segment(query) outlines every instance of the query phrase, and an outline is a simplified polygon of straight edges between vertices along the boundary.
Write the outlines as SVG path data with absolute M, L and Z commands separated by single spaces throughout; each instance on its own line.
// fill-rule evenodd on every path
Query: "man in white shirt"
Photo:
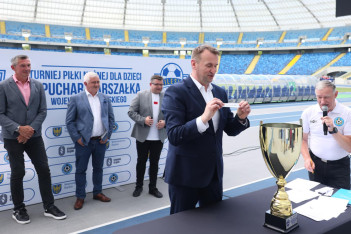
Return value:
M 86 171 L 90 156 L 92 154 L 93 178 L 93 199 L 102 201 L 103 202 L 109 202 L 111 199 L 104 195 L 102 191 L 103 165 L 107 142 L 110 138 L 112 133 L 115 120 L 111 102 L 108 96 L 98 92 L 100 87 L 100 80 L 98 75 L 93 72 L 88 72 L 84 77 L 85 91 L 71 97 L 68 105 L 66 117 L 66 125 L 72 140 L 75 144 L 76 162 L 76 171 L 75 175 L 76 185 L 76 195 L 77 199 L 74 206 L 75 211 L 81 209 L 83 206 L 86 195 L 85 189 L 86 181 Z
M 339 188 L 350 189 L 350 163 L 349 152 L 351 152 L 351 109 L 338 102 L 336 99 L 338 92 L 334 84 L 329 81 L 325 80 L 317 83 L 315 91 L 317 99 L 317 104 L 308 108 L 303 112 L 301 117 L 303 122 L 303 139 L 301 151 L 304 161 L 305 167 L 309 172 L 309 179 L 332 187 Z M 326 136 L 323 129 L 323 123 L 327 127 Z M 327 112 L 327 116 L 323 116 L 323 109 Z
M 158 198 L 164 197 L 158 190 L 156 186 L 157 181 L 158 165 L 160 156 L 163 146 L 164 141 L 167 137 L 165 128 L 165 123 L 163 115 L 160 109 L 164 93 L 162 92 L 163 84 L 163 78 L 158 75 L 151 76 L 150 86 L 150 90 L 140 91 L 132 101 L 128 113 L 129 117 L 135 122 L 131 136 L 136 138 L 136 146 L 138 155 L 136 169 L 136 187 L 133 196 L 136 197 L 140 196 L 143 189 L 143 183 L 147 159 L 149 158 L 150 163 L 149 174 L 150 179 L 149 188 L 149 193 Z

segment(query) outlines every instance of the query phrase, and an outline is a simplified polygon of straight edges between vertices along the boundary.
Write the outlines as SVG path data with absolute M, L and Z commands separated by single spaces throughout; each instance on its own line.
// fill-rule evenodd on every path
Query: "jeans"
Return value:
M 150 181 L 149 186 L 149 190 L 155 189 L 156 187 L 158 169 L 158 165 L 160 157 L 160 153 L 161 153 L 163 147 L 163 143 L 159 140 L 160 141 L 151 141 L 145 140 L 147 141 L 143 142 L 136 141 L 137 151 L 138 156 L 137 161 L 136 170 L 137 178 L 136 183 L 136 187 L 142 187 L 143 185 L 144 176 L 146 168 L 146 164 L 148 157 L 150 161 L 149 175 Z
M 100 144 L 99 139 L 95 140 L 90 140 L 87 146 L 82 146 L 75 142 L 76 156 L 76 171 L 75 175 L 76 187 L 76 197 L 84 199 L 86 196 L 85 185 L 86 187 L 86 172 L 89 160 L 92 154 L 93 177 L 92 175 L 93 185 L 93 195 L 96 195 L 102 191 L 103 167 L 104 159 L 106 148 L 106 144 Z
M 11 194 L 15 210 L 25 207 L 24 201 L 23 180 L 25 173 L 24 152 L 26 152 L 31 161 L 34 166 L 38 176 L 39 188 L 43 203 L 45 209 L 49 207 L 54 204 L 54 199 L 51 188 L 51 176 L 44 144 L 43 140 L 41 136 L 29 139 L 25 144 L 18 143 L 17 139 L 4 139 L 4 147 L 8 152 L 11 170 L 11 178 L 10 182 Z

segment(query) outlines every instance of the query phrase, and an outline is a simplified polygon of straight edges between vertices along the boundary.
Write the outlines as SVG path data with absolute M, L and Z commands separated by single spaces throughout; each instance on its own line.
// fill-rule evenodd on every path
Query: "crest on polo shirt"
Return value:
M 334 119 L 334 123 L 335 125 L 340 127 L 341 126 L 344 124 L 344 119 L 340 117 L 338 117 Z

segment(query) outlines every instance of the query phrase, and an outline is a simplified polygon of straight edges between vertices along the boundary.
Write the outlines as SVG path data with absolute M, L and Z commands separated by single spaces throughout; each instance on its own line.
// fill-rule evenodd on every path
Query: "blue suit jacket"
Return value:
M 94 119 L 92 111 L 85 91 L 71 97 L 68 105 L 66 117 L 66 125 L 69 133 L 73 142 L 77 142 L 78 139 L 82 138 L 84 145 L 88 145 L 89 141 L 92 136 L 92 132 Z M 102 122 L 104 127 L 107 132 L 104 136 L 103 140 L 110 138 L 113 130 L 114 121 L 114 115 L 110 99 L 107 95 L 101 93 L 97 93 L 100 100 L 101 108 L 101 116 Z
M 162 108 L 165 117 L 167 133 L 169 141 L 169 146 L 165 171 L 165 181 L 170 184 L 198 188 L 207 187 L 215 175 L 222 184 L 223 173 L 222 142 L 223 130 L 230 136 L 235 136 L 250 126 L 248 121 L 247 126 L 240 123 L 237 116 L 234 117 L 229 107 L 219 109 L 220 117 L 218 129 L 214 132 L 212 120 L 208 121 L 210 126 L 204 133 L 199 133 L 196 124 L 196 118 L 202 115 L 205 109 L 206 103 L 195 83 L 188 77 L 181 82 L 171 86 L 166 90 L 163 101 Z M 213 96 L 220 99 L 224 102 L 228 102 L 226 92 L 221 88 L 213 84 Z

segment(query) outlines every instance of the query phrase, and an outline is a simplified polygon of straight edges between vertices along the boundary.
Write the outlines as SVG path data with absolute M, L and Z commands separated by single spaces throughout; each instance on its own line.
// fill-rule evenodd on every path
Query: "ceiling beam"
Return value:
M 35 3 L 34 16 L 33 18 L 35 22 L 37 15 L 38 1 L 39 0 L 36 0 Z
M 280 26 L 271 10 L 270 9 L 265 0 L 261 0 L 261 1 L 265 6 L 269 12 L 274 21 L 279 28 L 280 28 Z
M 87 0 L 84 0 L 84 2 L 81 16 L 81 20 L 80 25 L 83 25 L 84 18 L 86 5 Z
M 236 12 L 233 2 L 233 0 L 230 0 L 230 2 L 234 15 L 239 28 L 240 28 L 240 23 L 237 15 Z M 228 4 L 229 2 L 229 0 L 228 0 Z
M 321 23 L 311 10 L 300 0 L 298 0 L 302 5 L 312 16 L 318 23 L 321 27 L 323 25 Z
M 202 0 L 197 0 L 197 2 L 199 6 L 199 11 L 200 21 L 200 25 L 201 31 L 203 27 L 202 22 Z
M 125 26 L 126 15 L 127 7 L 127 2 L 130 0 L 124 0 L 125 4 L 124 3 L 124 7 L 123 22 L 123 26 Z

